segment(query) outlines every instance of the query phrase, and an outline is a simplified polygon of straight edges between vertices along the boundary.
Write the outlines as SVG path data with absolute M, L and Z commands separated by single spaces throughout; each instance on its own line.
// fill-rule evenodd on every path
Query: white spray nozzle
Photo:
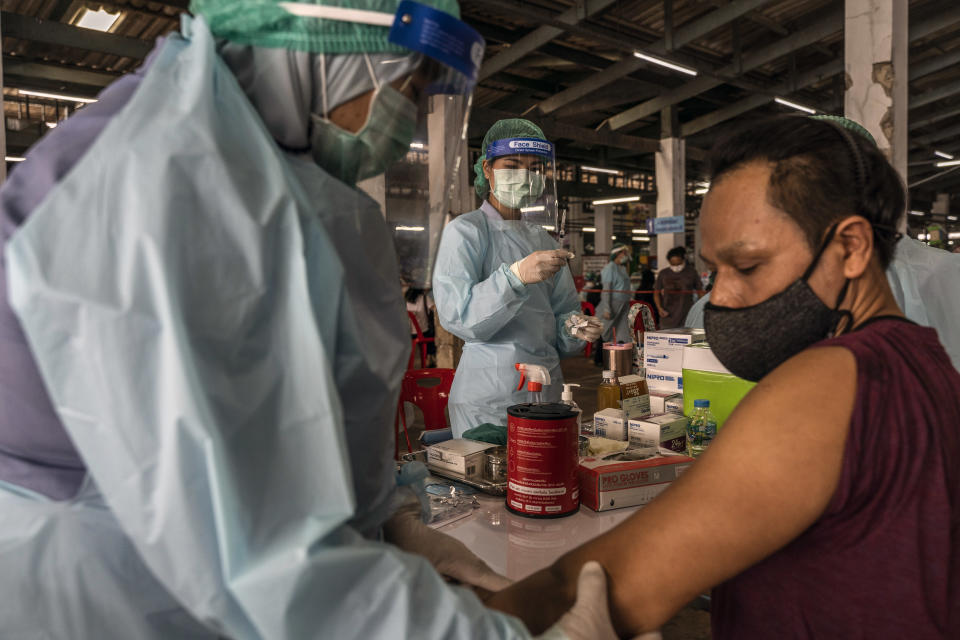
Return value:
M 521 372 L 521 379 L 519 384 L 517 390 L 521 390 L 525 381 L 527 384 L 527 390 L 533 392 L 537 392 L 541 391 L 543 385 L 550 385 L 551 381 L 549 372 L 544 366 L 540 365 L 520 363 L 515 363 L 515 369 Z
M 581 386 L 580 384 L 572 383 L 564 383 L 563 386 L 562 396 L 561 397 L 562 401 L 573 401 L 573 395 L 572 388 Z

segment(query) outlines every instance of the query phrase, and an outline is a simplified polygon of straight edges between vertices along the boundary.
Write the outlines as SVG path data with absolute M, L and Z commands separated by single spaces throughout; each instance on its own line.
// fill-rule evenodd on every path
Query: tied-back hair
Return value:
M 817 251 L 831 225 L 850 215 L 861 215 L 870 222 L 874 230 L 874 246 L 882 268 L 889 265 L 899 236 L 896 227 L 907 206 L 907 194 L 902 179 L 875 144 L 862 135 L 834 123 L 802 116 L 782 115 L 754 122 L 720 138 L 711 152 L 711 182 L 715 183 L 731 172 L 753 162 L 770 163 L 772 169 L 768 190 L 768 202 L 790 216 L 802 230 L 812 251 Z

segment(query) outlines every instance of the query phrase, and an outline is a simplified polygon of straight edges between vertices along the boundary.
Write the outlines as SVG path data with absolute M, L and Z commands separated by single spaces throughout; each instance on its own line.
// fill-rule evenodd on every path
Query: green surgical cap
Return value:
M 515 138 L 533 138 L 546 141 L 546 137 L 538 126 L 529 120 L 518 118 L 500 120 L 493 124 L 487 132 L 482 142 L 482 153 L 474 167 L 476 175 L 474 183 L 476 194 L 483 199 L 489 191 L 489 184 L 483 173 L 483 162 L 486 158 L 486 153 L 490 144 L 499 140 Z
M 840 127 L 856 133 L 864 137 L 875 146 L 877 146 L 876 141 L 866 128 L 852 120 L 841 116 L 825 115 L 819 115 L 815 116 L 810 116 L 811 119 L 828 122 Z
M 294 16 L 282 8 L 278 0 L 191 0 L 189 11 L 204 18 L 214 36 L 234 43 L 267 48 L 282 48 L 313 53 L 336 54 L 379 53 L 409 53 L 406 48 L 388 42 L 389 28 L 350 22 Z M 394 14 L 398 8 L 399 0 L 301 0 L 309 3 Z M 422 3 L 459 17 L 459 6 L 456 0 L 417 0 Z

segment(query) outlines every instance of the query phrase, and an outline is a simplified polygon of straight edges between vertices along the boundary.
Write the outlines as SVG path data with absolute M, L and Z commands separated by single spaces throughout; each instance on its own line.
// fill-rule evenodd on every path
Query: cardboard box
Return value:
M 660 456 L 641 460 L 629 460 L 630 449 L 622 453 L 609 455 L 604 458 L 584 458 L 579 466 L 580 498 L 582 504 L 596 511 L 648 504 L 674 480 L 684 473 L 695 460 L 686 456 L 665 454 Z
M 470 479 L 482 476 L 484 467 L 484 459 L 487 451 L 496 447 L 498 445 L 465 439 L 452 439 L 427 447 L 427 461 L 428 467 L 433 467 L 448 472 L 457 474 Z
M 705 331 L 701 329 L 680 328 L 667 330 L 644 332 L 644 353 L 645 357 L 652 355 L 654 351 L 665 350 L 681 350 L 688 345 L 706 342 Z
M 627 421 L 622 410 L 608 408 L 594 414 L 594 430 L 596 436 L 615 440 L 626 441 L 628 438 L 627 425 Z
M 662 392 L 677 393 L 683 391 L 683 372 L 664 371 L 656 369 L 648 368 L 646 372 L 646 379 L 648 388 L 650 392 Z
M 710 399 L 712 413 L 716 417 L 719 430 L 744 396 L 756 385 L 735 376 L 721 364 L 707 344 L 703 343 L 684 348 L 684 368 L 682 373 L 684 385 L 684 414 L 692 415 L 694 400 L 699 399 Z
M 619 377 L 619 382 L 621 389 L 621 407 L 627 419 L 637 418 L 651 414 L 650 402 L 650 398 L 644 377 L 637 375 Z
M 686 415 L 684 407 L 684 398 L 682 394 L 674 394 L 667 399 L 665 403 L 665 409 L 664 413 L 672 413 L 682 415 Z
M 629 420 L 628 425 L 628 436 L 631 448 L 646 449 L 658 447 L 683 454 L 686 450 L 686 430 L 688 422 L 687 418 L 677 414 L 665 414 L 638 420 Z
M 659 391 L 649 393 L 650 409 L 650 415 L 661 415 L 667 413 L 682 413 L 683 407 L 683 397 L 681 393 L 676 393 Z M 675 407 L 679 407 L 679 410 L 671 410 L 668 406 Z M 635 416 L 629 416 L 631 420 Z

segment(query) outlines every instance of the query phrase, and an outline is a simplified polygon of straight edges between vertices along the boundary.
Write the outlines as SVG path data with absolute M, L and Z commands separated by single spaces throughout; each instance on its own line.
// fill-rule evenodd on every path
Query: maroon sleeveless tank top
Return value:
M 712 603 L 713 637 L 718 639 L 789 638 L 897 639 L 960 638 L 960 374 L 954 369 L 934 330 L 902 320 L 882 317 L 851 333 L 817 345 L 845 347 L 856 356 L 857 390 L 838 488 L 825 511 L 809 529 L 781 550 L 713 590 Z

